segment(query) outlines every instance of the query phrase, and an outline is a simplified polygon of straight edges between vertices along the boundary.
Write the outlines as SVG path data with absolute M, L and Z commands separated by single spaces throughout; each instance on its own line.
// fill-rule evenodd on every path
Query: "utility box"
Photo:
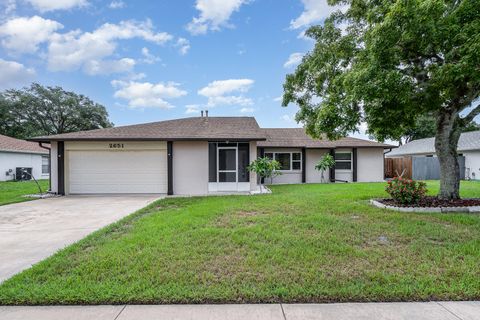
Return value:
M 17 167 L 16 169 L 15 180 L 20 181 L 24 181 L 31 180 L 32 178 L 32 168 L 30 167 Z

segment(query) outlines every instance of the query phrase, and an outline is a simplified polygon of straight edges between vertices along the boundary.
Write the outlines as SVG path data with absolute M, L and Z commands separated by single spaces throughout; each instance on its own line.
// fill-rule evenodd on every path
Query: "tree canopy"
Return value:
M 366 122 L 368 126 L 367 133 L 379 140 L 391 139 L 397 141 L 414 127 L 420 117 L 430 114 L 435 118 L 436 149 L 441 169 L 441 183 L 440 198 L 457 198 L 459 185 L 456 149 L 460 133 L 480 112 L 480 106 L 474 104 L 480 93 L 480 0 L 389 0 L 385 1 L 365 0 L 329 0 L 329 5 L 343 5 L 346 10 L 334 12 L 321 26 L 312 26 L 305 34 L 315 40 L 315 48 L 306 54 L 294 73 L 287 76 L 284 86 L 283 105 L 295 103 L 301 108 L 296 116 L 297 121 L 304 123 L 308 134 L 318 138 L 325 134 L 332 139 L 340 138 L 357 129 L 361 122 Z
M 106 109 L 103 105 L 94 102 L 86 96 L 63 90 L 61 87 L 45 87 L 34 82 L 30 87 L 19 90 L 15 89 L 6 90 L 0 94 L 0 133 L 6 135 L 23 139 L 35 136 L 57 134 L 77 131 L 111 127 L 113 124 L 109 121 Z
M 426 138 L 434 137 L 436 133 L 436 121 L 435 117 L 431 114 L 427 114 L 425 115 L 421 115 L 416 118 L 415 122 L 413 127 L 407 129 L 404 135 L 399 142 L 400 144 L 407 143 L 411 141 Z M 465 125 L 465 127 L 460 128 L 462 132 L 467 132 L 480 130 L 480 124 L 474 121 L 473 121 Z

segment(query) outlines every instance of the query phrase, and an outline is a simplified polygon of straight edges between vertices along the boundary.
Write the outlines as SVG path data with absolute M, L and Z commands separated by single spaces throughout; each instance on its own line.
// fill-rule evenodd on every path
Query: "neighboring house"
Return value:
M 25 170 L 31 174 L 37 179 L 49 179 L 49 153 L 48 149 L 40 147 L 38 143 L 17 139 L 2 135 L 0 135 L 0 181 L 4 181 L 20 179 L 22 175 L 29 180 L 30 179 L 28 174 L 22 174 Z
M 333 142 L 327 141 L 315 141 L 305 135 L 302 129 L 260 129 L 254 117 L 195 117 L 173 120 L 32 138 L 33 141 L 51 143 L 52 163 L 52 191 L 61 194 L 132 193 L 151 193 L 189 195 L 225 192 L 250 192 L 258 189 L 257 175 L 247 170 L 249 163 L 261 154 L 274 157 L 281 162 L 283 175 L 277 178 L 274 183 L 320 182 L 320 174 L 312 168 L 325 152 L 336 154 L 337 168 L 329 177 L 351 181 L 383 181 L 383 150 L 393 146 L 352 138 L 348 138 Z
M 459 156 L 463 156 L 465 160 L 465 179 L 480 179 L 480 131 L 473 131 L 471 132 L 462 133 L 460 137 L 457 149 Z M 435 146 L 434 147 L 435 138 L 427 138 L 412 141 L 404 145 L 397 148 L 386 154 L 386 157 L 392 158 L 396 158 L 409 156 L 418 157 L 436 157 Z

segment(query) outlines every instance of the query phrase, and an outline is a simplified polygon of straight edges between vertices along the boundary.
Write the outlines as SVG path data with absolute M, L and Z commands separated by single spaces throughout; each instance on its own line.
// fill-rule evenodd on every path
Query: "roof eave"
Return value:
M 109 138 L 105 137 L 93 138 L 57 138 L 39 137 L 37 138 L 26 139 L 27 141 L 38 142 L 43 142 L 66 141 L 228 141 L 264 141 L 267 139 L 259 137 L 253 138 L 249 137 L 241 138 L 210 137 L 200 138 L 196 137 L 194 138 L 190 137 L 180 138 L 157 138 L 125 137 L 121 137 Z

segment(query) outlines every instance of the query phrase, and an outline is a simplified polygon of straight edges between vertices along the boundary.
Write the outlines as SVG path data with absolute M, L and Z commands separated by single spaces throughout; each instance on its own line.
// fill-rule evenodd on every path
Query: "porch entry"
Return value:
M 225 192 L 250 191 L 249 174 L 247 167 L 249 164 L 249 143 L 209 142 L 209 192 Z

